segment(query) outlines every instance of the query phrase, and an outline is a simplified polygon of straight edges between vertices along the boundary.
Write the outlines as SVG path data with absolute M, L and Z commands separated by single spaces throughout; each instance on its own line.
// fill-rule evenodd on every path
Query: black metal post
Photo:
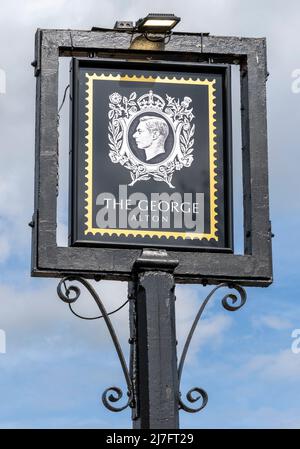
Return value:
M 144 250 L 141 257 L 135 262 L 135 281 L 130 284 L 130 295 L 135 297 L 134 305 L 131 309 L 131 330 L 134 337 L 135 355 L 133 359 L 133 373 L 136 402 L 136 409 L 133 415 L 133 428 L 156 429 L 177 429 L 179 425 L 179 398 L 176 341 L 175 312 L 175 284 L 173 274 L 174 268 L 179 264 L 177 260 L 170 259 L 165 250 Z

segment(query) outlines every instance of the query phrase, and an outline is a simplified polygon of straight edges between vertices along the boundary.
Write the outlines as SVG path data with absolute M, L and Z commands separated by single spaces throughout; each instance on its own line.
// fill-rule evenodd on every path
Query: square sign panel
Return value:
M 232 252 L 231 157 L 231 147 L 230 70 L 228 66 L 205 65 L 189 65 L 72 59 L 72 117 L 70 245 L 148 247 L 154 247 Z

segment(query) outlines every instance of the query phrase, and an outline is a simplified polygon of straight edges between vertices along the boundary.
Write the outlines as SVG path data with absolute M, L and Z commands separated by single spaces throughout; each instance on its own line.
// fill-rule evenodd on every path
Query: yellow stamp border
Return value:
M 184 78 L 172 78 L 164 77 L 138 76 L 103 74 L 99 75 L 86 73 L 87 82 L 86 83 L 86 118 L 86 130 L 85 161 L 86 165 L 85 199 L 85 227 L 84 235 L 90 234 L 143 237 L 147 236 L 151 237 L 155 236 L 159 238 L 164 237 L 169 238 L 198 239 L 200 240 L 205 239 L 218 241 L 217 230 L 217 216 L 216 207 L 217 191 L 216 170 L 216 138 L 215 100 L 215 84 L 216 80 Z M 93 166 L 93 84 L 95 80 L 119 81 L 150 82 L 176 84 L 207 85 L 208 89 L 209 129 L 209 166 L 210 178 L 209 182 L 210 186 L 210 233 L 177 232 L 169 231 L 157 231 L 137 229 L 120 229 L 94 228 L 92 222 L 92 214 L 93 194 L 92 190 Z

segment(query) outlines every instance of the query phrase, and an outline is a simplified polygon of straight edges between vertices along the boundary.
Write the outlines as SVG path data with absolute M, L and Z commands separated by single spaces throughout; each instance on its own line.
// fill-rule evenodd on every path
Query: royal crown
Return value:
M 156 109 L 163 110 L 164 106 L 165 106 L 165 102 L 159 95 L 155 94 L 154 94 L 152 90 L 150 90 L 149 93 L 142 95 L 137 101 L 138 104 L 140 109 Z

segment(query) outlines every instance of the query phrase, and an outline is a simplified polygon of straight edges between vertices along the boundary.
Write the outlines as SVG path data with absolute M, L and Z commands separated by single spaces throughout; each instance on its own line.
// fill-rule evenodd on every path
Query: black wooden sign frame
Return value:
M 36 121 L 35 205 L 33 219 L 32 276 L 57 277 L 67 274 L 81 275 L 87 278 L 99 278 L 117 280 L 131 280 L 133 265 L 141 253 L 141 249 L 73 247 L 59 247 L 56 242 L 57 211 L 58 147 L 57 114 L 58 110 L 58 78 L 59 58 L 64 56 L 110 58 L 133 60 L 145 60 L 192 63 L 239 64 L 241 71 L 242 149 L 244 206 L 244 255 L 190 251 L 176 251 L 168 249 L 169 256 L 180 261 L 174 272 L 176 282 L 217 284 L 223 281 L 252 286 L 268 286 L 272 281 L 271 231 L 269 216 L 266 104 L 266 81 L 267 75 L 265 39 L 209 36 L 201 34 L 181 33 L 173 33 L 169 42 L 165 44 L 163 49 L 156 49 L 133 45 L 133 34 L 113 30 L 93 31 L 47 30 L 37 30 L 36 38 L 35 74 L 37 78 Z

